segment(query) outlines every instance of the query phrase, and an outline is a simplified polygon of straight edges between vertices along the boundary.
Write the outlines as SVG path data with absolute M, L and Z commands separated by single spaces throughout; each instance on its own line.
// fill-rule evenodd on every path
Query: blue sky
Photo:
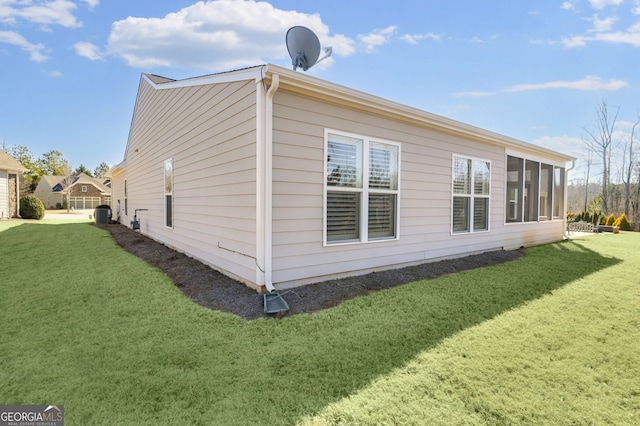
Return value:
M 592 128 L 597 104 L 603 101 L 619 109 L 617 138 L 622 142 L 640 113 L 640 0 L 417 0 L 399 1 L 361 0 L 184 1 L 143 0 L 121 1 L 90 0 L 0 0 L 0 143 L 25 145 L 37 156 L 55 148 L 76 167 L 81 164 L 93 170 L 101 161 L 113 165 L 122 161 L 141 73 L 152 73 L 178 79 L 265 63 L 291 67 L 284 40 L 287 29 L 298 24 L 316 31 L 323 45 L 333 47 L 333 55 L 307 72 L 311 75 L 460 121 L 579 157 L 584 157 L 584 128 Z

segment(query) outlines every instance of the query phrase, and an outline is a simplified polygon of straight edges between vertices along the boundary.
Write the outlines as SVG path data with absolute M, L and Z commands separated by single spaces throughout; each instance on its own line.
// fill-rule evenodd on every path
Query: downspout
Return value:
M 272 281 L 272 197 L 273 188 L 272 185 L 273 180 L 272 175 L 273 157 L 272 159 L 273 127 L 273 98 L 279 86 L 279 75 L 273 73 L 271 84 L 266 94 L 265 117 L 264 175 L 264 190 L 265 194 L 264 203 L 264 223 L 263 227 L 264 235 L 264 285 L 269 293 L 275 290 Z
M 568 179 L 569 171 L 573 170 L 575 167 L 576 160 L 574 159 L 570 168 L 565 171 L 564 194 L 564 204 L 565 210 L 563 213 L 563 217 L 564 235 L 565 239 L 569 238 L 567 227 L 567 216 L 566 212 L 567 208 L 568 192 Z

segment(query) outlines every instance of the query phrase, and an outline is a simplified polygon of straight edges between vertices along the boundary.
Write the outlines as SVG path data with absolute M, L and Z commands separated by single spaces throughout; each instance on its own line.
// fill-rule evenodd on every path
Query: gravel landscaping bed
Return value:
M 246 319 L 275 316 L 264 313 L 263 296 L 241 283 L 218 272 L 197 260 L 176 251 L 125 226 L 117 224 L 100 226 L 110 232 L 116 242 L 124 249 L 165 272 L 182 292 L 194 302 L 208 308 L 232 313 Z M 520 250 L 505 251 L 499 250 L 455 259 L 426 263 L 420 265 L 372 273 L 364 275 L 326 281 L 279 292 L 288 303 L 290 310 L 277 316 L 287 316 L 302 313 L 311 313 L 335 306 L 346 300 L 422 279 L 433 279 L 444 275 L 519 259 L 524 253 Z

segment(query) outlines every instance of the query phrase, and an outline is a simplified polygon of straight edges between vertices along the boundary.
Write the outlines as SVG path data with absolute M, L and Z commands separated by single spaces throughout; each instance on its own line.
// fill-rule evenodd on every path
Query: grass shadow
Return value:
M 0 396 L 11 403 L 23 403 L 29 396 L 29 387 L 39 388 L 39 399 L 54 400 L 77 407 L 74 424 L 94 424 L 102 413 L 93 410 L 96 401 L 108 401 L 119 408 L 113 424 L 293 424 L 362 388 L 450 336 L 619 262 L 571 241 L 529 248 L 523 258 L 510 262 L 413 283 L 356 298 L 316 314 L 303 314 L 277 320 L 263 319 L 249 321 L 194 305 L 158 273 L 149 274 L 150 266 L 143 262 L 122 263 L 132 257 L 104 235 L 108 232 L 86 223 L 72 223 L 49 227 L 27 223 L 0 232 L 0 255 L 7 266 L 2 279 L 27 276 L 20 272 L 29 267 L 35 283 L 6 286 L 13 300 L 20 301 L 22 310 L 28 310 L 27 295 L 44 291 L 63 295 L 70 305 L 64 315 L 52 308 L 46 312 L 47 323 L 56 324 L 56 329 L 73 329 L 73 341 L 42 359 L 27 362 L 39 334 L 52 333 L 37 322 L 25 323 L 32 316 L 12 317 L 10 302 L 4 302 L 3 323 L 19 327 L 24 336 L 19 356 L 7 360 L 5 379 L 11 384 Z M 65 265 L 64 273 L 52 282 L 42 265 Z M 47 365 L 56 365 L 57 376 L 48 379 Z M 90 282 L 76 278 L 89 271 L 95 271 Z
M 588 275 L 617 264 L 619 259 L 605 257 L 574 242 L 569 241 L 527 249 L 524 259 L 452 275 L 434 280 L 421 281 L 346 302 L 334 309 L 318 314 L 319 328 L 305 337 L 303 341 L 275 335 L 282 345 L 277 355 L 263 365 L 276 380 L 275 389 L 291 389 L 286 398 L 299 399 L 298 393 L 317 403 L 313 411 L 318 411 L 326 405 L 349 395 L 367 385 L 379 376 L 403 365 L 422 351 L 436 346 L 445 339 L 464 329 L 474 326 L 540 297 Z M 285 372 L 310 370 L 308 380 L 303 383 L 292 383 L 287 381 Z M 327 398 L 326 389 L 331 389 L 336 396 Z M 292 419 L 292 424 L 301 418 Z

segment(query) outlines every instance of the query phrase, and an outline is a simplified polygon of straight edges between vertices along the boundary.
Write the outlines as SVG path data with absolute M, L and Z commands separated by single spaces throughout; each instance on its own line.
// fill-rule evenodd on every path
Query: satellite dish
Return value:
M 332 51 L 331 47 L 323 49 L 325 54 L 322 58 L 318 59 L 321 51 L 320 43 L 318 38 L 315 33 L 306 27 L 298 26 L 294 26 L 289 29 L 286 34 L 286 43 L 289 54 L 292 60 L 293 70 L 300 68 L 304 71 L 306 71 L 320 61 L 330 56 Z

